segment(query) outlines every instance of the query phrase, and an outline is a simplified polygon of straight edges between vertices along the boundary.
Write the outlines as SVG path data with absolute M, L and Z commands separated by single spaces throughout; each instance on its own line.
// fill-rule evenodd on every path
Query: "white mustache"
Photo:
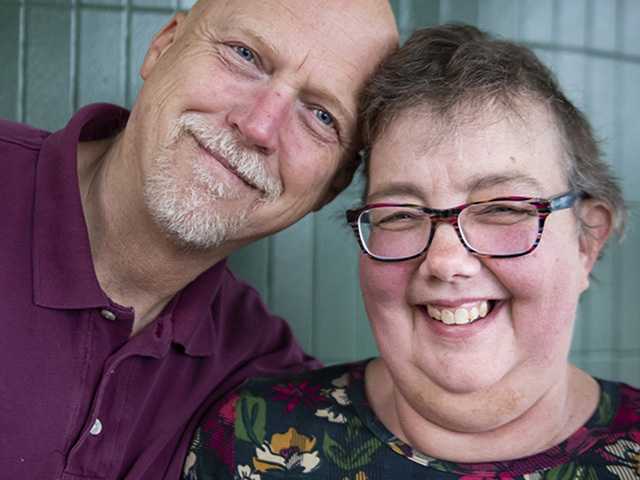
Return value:
M 230 132 L 221 129 L 217 130 L 213 129 L 201 115 L 193 113 L 186 113 L 179 118 L 177 129 L 178 133 L 191 133 L 205 149 L 224 158 L 228 163 L 243 180 L 263 192 L 267 200 L 271 200 L 280 196 L 283 190 L 281 181 L 269 173 L 260 154 L 242 146 Z

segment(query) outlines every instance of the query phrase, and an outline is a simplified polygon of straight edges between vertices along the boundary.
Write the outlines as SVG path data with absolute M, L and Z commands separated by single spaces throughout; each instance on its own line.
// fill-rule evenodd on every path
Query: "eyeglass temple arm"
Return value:
M 566 209 L 572 207 L 577 199 L 585 197 L 585 194 L 581 192 L 570 192 L 550 199 L 549 207 L 551 211 Z

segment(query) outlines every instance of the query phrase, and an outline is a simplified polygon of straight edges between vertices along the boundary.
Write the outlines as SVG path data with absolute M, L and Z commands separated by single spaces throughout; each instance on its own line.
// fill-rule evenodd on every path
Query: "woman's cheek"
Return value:
M 532 299 L 539 295 L 545 283 L 546 272 L 544 270 L 545 266 L 536 255 L 536 251 L 526 256 L 505 259 L 495 258 L 484 258 L 483 262 L 486 267 L 508 293 L 509 297 L 513 300 L 517 300 L 529 298 Z
M 362 255 L 360 261 L 360 281 L 364 299 L 370 309 L 375 305 L 383 306 L 391 304 L 395 304 L 404 303 L 405 301 L 412 270 L 408 262 L 386 263 L 373 260 L 369 257 Z

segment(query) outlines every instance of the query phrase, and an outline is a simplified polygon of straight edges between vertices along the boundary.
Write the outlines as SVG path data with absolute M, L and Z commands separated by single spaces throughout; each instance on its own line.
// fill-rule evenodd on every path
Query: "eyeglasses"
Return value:
M 539 244 L 546 219 L 554 211 L 571 208 L 578 199 L 584 197 L 583 193 L 571 191 L 548 199 L 513 196 L 496 198 L 488 201 L 474 202 L 443 210 L 410 204 L 376 203 L 346 212 L 346 219 L 351 226 L 363 252 L 377 260 L 390 262 L 414 259 L 427 251 L 433 239 L 437 223 L 447 223 L 453 226 L 461 242 L 468 251 L 479 256 L 498 258 L 518 257 L 532 252 Z

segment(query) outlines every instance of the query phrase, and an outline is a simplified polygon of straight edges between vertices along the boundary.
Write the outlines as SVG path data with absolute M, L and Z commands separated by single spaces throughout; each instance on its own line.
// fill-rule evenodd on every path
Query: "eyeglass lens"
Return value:
M 479 253 L 490 255 L 513 255 L 528 251 L 534 244 L 538 236 L 539 216 L 536 207 L 528 203 L 516 201 L 497 201 L 471 205 L 463 209 L 458 220 L 462 235 L 467 246 Z M 420 209 L 412 207 L 376 207 L 362 213 L 359 222 L 360 234 L 367 249 L 372 255 L 385 258 L 396 258 L 411 257 L 423 251 L 429 239 L 435 221 Z

